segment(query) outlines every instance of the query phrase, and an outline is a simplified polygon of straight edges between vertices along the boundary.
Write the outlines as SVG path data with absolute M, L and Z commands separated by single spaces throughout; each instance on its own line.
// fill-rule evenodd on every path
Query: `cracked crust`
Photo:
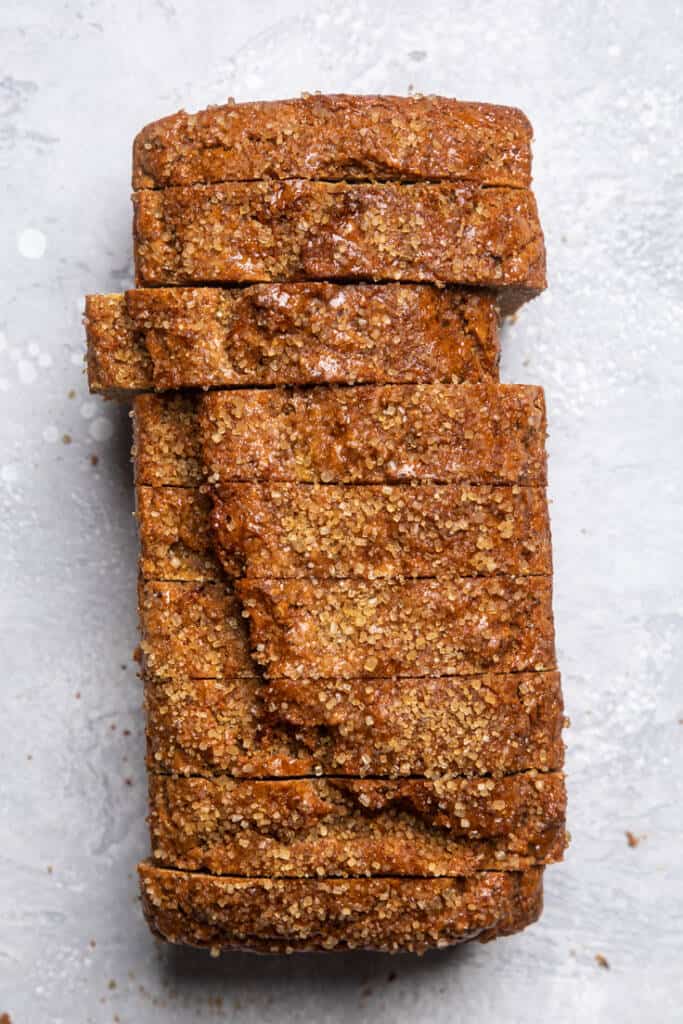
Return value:
M 139 289 L 120 295 L 91 295 L 86 298 L 86 323 L 89 387 L 94 392 L 117 397 L 136 390 L 229 386 L 268 386 L 285 384 L 462 381 L 497 379 L 499 351 L 495 295 L 489 292 L 416 285 L 337 285 L 325 282 L 257 285 L 235 290 L 217 288 Z
M 332 680 L 275 680 L 265 683 L 254 677 L 215 680 L 163 679 L 148 677 L 144 688 L 148 720 L 148 765 L 151 770 L 189 775 L 227 774 L 236 777 L 279 777 L 326 774 L 386 777 L 464 775 L 501 775 L 535 769 L 549 771 L 561 768 L 564 760 L 562 691 L 558 672 L 457 677 Z
M 190 583 L 155 581 L 141 581 L 138 590 L 139 612 L 144 666 L 147 671 L 160 676 L 189 676 L 200 678 L 227 676 L 254 675 L 254 667 L 249 651 L 241 604 L 224 583 Z
M 210 483 L 269 480 L 334 483 L 373 483 L 421 481 L 543 485 L 546 481 L 546 420 L 542 388 L 520 385 L 467 384 L 459 385 L 432 384 L 352 388 L 315 388 L 303 391 L 266 391 L 212 392 L 201 397 L 198 431 Z
M 136 485 L 136 512 L 140 544 L 139 570 L 144 580 L 193 581 L 220 581 L 224 578 L 221 566 L 214 552 L 210 524 L 212 504 L 210 496 L 199 488 L 159 487 Z
M 220 951 L 235 949 L 277 953 L 311 950 L 374 949 L 390 952 L 418 952 L 474 939 L 485 941 L 521 930 L 539 917 L 542 909 L 542 869 L 534 868 L 524 872 L 482 872 L 469 878 L 407 879 L 388 878 L 354 879 L 264 879 L 224 878 L 163 869 L 144 862 L 139 867 L 144 913 L 153 932 L 166 940 Z
M 227 575 L 261 578 L 323 577 L 424 577 L 442 575 L 546 575 L 552 572 L 550 534 L 545 489 L 538 487 L 417 484 L 413 487 L 312 485 L 303 487 L 295 483 L 256 484 L 227 484 L 215 489 L 211 519 L 217 554 Z
M 527 189 L 483 188 L 470 184 L 356 184 L 289 181 L 284 183 L 258 182 L 170 188 L 134 193 L 134 248 L 137 286 L 247 283 L 306 280 L 426 282 L 496 288 L 503 313 L 507 314 L 545 288 L 545 249 L 534 196 Z
M 235 585 L 250 625 L 250 643 L 254 657 L 270 678 L 339 678 L 467 674 L 489 672 L 540 671 L 555 668 L 551 578 L 545 577 L 443 578 L 399 581 L 325 580 L 268 580 L 240 579 Z
M 240 180 L 296 178 L 338 180 L 378 180 L 467 179 L 489 184 L 523 187 L 530 185 L 532 128 L 526 116 L 518 109 L 436 96 L 365 96 L 312 94 L 301 98 L 266 102 L 230 103 L 191 114 L 181 111 L 145 126 L 133 142 L 133 189 Z
M 151 776 L 150 781 L 150 829 L 154 861 L 161 866 L 225 875 L 315 877 L 395 875 L 400 876 L 468 876 L 482 870 L 517 870 L 561 860 L 566 842 L 564 823 L 566 800 L 563 775 L 534 773 L 497 779 L 461 779 L 381 781 L 338 778 L 262 781 Z

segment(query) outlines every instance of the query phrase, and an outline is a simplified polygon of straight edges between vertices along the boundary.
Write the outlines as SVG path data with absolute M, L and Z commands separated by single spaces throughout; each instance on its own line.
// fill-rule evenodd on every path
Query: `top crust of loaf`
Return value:
M 145 126 L 133 142 L 133 189 L 153 189 L 171 186 L 253 180 L 299 178 L 314 180 L 381 181 L 468 180 L 484 184 L 528 187 L 531 179 L 531 124 L 519 109 L 434 96 L 395 97 L 391 96 L 307 95 L 300 98 L 268 102 L 230 103 L 191 114 L 181 111 Z

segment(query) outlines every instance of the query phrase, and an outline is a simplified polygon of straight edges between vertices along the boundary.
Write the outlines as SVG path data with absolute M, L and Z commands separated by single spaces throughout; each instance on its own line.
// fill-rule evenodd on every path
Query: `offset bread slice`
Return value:
M 388 878 L 354 879 L 254 879 L 215 877 L 165 869 L 144 863 L 139 865 L 144 913 L 151 928 L 159 936 L 172 942 L 219 950 L 243 949 L 275 953 L 358 948 L 422 953 L 427 949 L 475 939 L 485 941 L 520 930 L 538 918 L 542 908 L 542 868 L 533 868 L 523 872 L 482 872 L 469 878 L 407 879 Z
M 313 94 L 296 99 L 221 105 L 191 115 L 182 111 L 147 125 L 136 137 L 133 149 L 133 189 L 239 180 L 302 178 L 336 180 L 375 180 L 468 179 L 487 184 L 528 186 L 530 182 L 532 129 L 525 115 L 515 108 L 468 102 L 437 96 L 365 96 Z
M 134 193 L 134 248 L 137 286 L 246 283 L 306 280 L 430 282 L 496 288 L 503 311 L 508 313 L 545 288 L 545 249 L 534 196 L 527 189 L 485 188 L 470 184 L 336 184 L 302 181 L 258 182 L 172 188 Z
M 265 683 L 253 677 L 207 680 L 146 678 L 145 695 L 148 720 L 148 763 L 150 770 L 198 775 L 224 773 L 237 777 L 287 777 L 316 774 L 389 776 L 500 775 L 533 769 L 554 770 L 562 767 L 564 750 L 561 734 L 564 721 L 560 678 L 557 672 L 457 677 L 330 680 L 275 680 Z
M 268 577 L 405 577 L 447 575 L 532 575 L 552 573 L 550 534 L 545 490 L 540 487 L 420 484 L 412 487 L 315 485 L 303 486 L 293 483 L 255 484 L 223 484 L 214 495 L 211 518 L 217 553 L 226 572 L 231 576 Z
M 163 677 L 176 675 L 205 678 L 254 674 L 240 603 L 224 584 L 151 581 L 141 581 L 139 587 L 139 612 L 144 666 L 147 671 Z
M 435 384 L 352 388 L 316 388 L 295 392 L 251 390 L 209 393 L 200 399 L 199 435 L 201 439 L 203 458 L 211 483 L 266 480 L 334 483 L 379 483 L 416 480 L 439 482 L 546 484 L 545 425 L 544 391 L 536 386 L 476 384 L 453 385 Z
M 566 838 L 564 823 L 566 797 L 562 773 L 544 775 L 534 773 L 497 779 L 403 780 L 399 781 L 353 780 L 339 778 L 262 781 L 151 776 L 150 781 L 150 828 L 154 861 L 161 866 L 226 875 L 313 877 L 397 875 L 402 876 L 468 876 L 483 870 L 517 870 L 562 859 Z
M 373 382 L 468 381 L 497 378 L 499 350 L 497 331 L 498 315 L 494 293 L 461 289 L 439 289 L 429 285 L 337 285 L 325 282 L 259 285 L 238 289 L 205 288 L 137 289 L 122 295 L 88 296 L 85 303 L 90 391 L 113 395 L 132 390 L 165 390 L 191 387 Z
M 137 519 L 140 543 L 139 570 L 144 580 L 222 581 L 225 573 L 214 553 L 210 524 L 212 502 L 210 497 L 199 488 L 157 487 L 138 485 L 136 489 Z
M 447 578 L 399 581 L 323 580 L 306 579 L 274 580 L 241 579 L 235 584 L 250 625 L 250 640 L 253 653 L 270 678 L 339 678 L 465 674 L 489 672 L 539 671 L 555 668 L 551 581 L 548 577 L 504 577 L 459 579 Z

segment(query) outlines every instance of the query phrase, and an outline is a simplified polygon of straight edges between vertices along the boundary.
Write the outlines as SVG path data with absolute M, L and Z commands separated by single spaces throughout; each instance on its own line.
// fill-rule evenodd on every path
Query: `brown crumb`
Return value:
M 90 462 L 92 466 L 97 466 L 99 461 L 99 456 L 96 454 L 91 454 L 90 457 Z
M 48 865 L 47 868 L 47 873 L 51 875 L 53 872 L 53 867 L 52 865 Z
M 96 940 L 94 939 L 90 939 L 89 944 L 92 949 L 96 948 Z
M 633 848 L 637 847 L 640 843 L 641 839 L 637 836 L 631 832 L 627 830 L 625 833 L 629 847 Z
M 10 1016 L 8 1013 L 2 1013 L 0 1016 L 0 1024 L 12 1024 Z
M 131 734 L 131 730 L 127 729 L 124 729 L 123 731 L 123 735 L 126 736 L 130 736 Z
M 72 443 L 72 438 L 70 434 L 66 433 L 62 436 L 62 440 L 63 444 L 68 445 Z
M 112 990 L 116 989 L 117 985 L 116 981 L 114 979 L 110 979 L 108 986 L 109 989 Z
M 137 646 L 132 653 L 133 660 L 139 664 L 141 663 L 142 659 L 142 650 L 140 646 Z
M 68 391 L 67 396 L 70 399 L 74 399 L 76 396 L 76 390 L 72 388 Z
M 80 691 L 77 691 L 74 695 L 75 699 L 79 700 L 81 698 L 81 694 Z
M 595 960 L 598 965 L 604 969 L 610 969 L 610 964 L 606 957 L 603 954 L 599 953 L 595 955 Z
M 111 731 L 116 731 L 117 727 L 116 723 L 111 723 L 110 728 Z
M 132 778 L 128 777 L 126 777 L 124 781 L 127 786 L 131 786 L 133 785 L 133 781 Z

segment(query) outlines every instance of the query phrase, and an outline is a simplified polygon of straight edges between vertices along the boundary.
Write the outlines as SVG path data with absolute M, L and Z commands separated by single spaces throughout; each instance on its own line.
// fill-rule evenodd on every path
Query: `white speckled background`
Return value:
M 0 285 L 2 713 L 0 717 L 0 1009 L 16 1024 L 175 1024 L 198 1021 L 412 1024 L 451 1022 L 671 1022 L 683 1020 L 683 827 L 682 551 L 683 320 L 681 88 L 682 17 L 680 3 L 593 0 L 302 2 L 182 0 L 3 0 L 0 9 Z M 127 412 L 88 396 L 82 371 L 81 296 L 87 291 L 115 291 L 132 283 L 129 188 L 130 142 L 143 123 L 181 107 L 192 109 L 223 100 L 289 96 L 302 90 L 403 92 L 414 89 L 520 105 L 536 125 L 535 183 L 548 243 L 551 289 L 505 332 L 504 377 L 544 384 L 549 401 L 558 645 L 572 727 L 567 737 L 573 842 L 566 864 L 548 870 L 543 922 L 519 937 L 414 959 L 355 954 L 276 960 L 237 955 L 217 960 L 156 945 L 141 920 L 133 867 L 147 851 L 141 693 L 131 654 L 136 643 L 135 558 Z M 626 829 L 643 839 L 629 848 Z

